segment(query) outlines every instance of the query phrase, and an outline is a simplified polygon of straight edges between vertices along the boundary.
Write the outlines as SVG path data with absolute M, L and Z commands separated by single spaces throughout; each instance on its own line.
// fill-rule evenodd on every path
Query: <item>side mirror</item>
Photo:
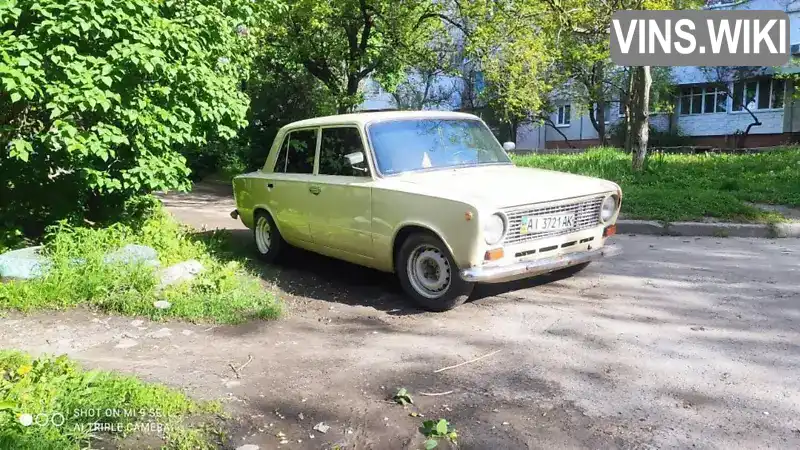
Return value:
M 508 142 L 503 143 L 503 149 L 507 152 L 514 151 L 516 147 L 515 143 L 510 141 Z
M 344 155 L 347 165 L 351 167 L 364 162 L 364 154 L 361 152 L 355 152 Z

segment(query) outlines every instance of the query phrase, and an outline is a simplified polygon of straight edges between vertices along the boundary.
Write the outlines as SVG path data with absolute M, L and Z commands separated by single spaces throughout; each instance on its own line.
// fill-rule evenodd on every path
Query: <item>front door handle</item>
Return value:
M 320 187 L 315 185 L 311 185 L 310 187 L 309 185 L 309 190 L 312 194 L 317 195 L 319 195 L 321 191 L 321 189 Z

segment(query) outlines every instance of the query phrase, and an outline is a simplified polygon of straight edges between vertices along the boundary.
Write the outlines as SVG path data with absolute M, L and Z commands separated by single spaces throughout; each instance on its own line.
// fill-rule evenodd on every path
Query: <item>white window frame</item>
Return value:
M 736 85 L 744 85 L 742 90 L 743 100 L 745 95 L 744 88 L 747 84 L 754 83 L 756 86 L 756 91 L 754 99 L 755 107 L 750 109 L 753 111 L 783 111 L 786 100 L 786 85 L 785 80 L 777 80 L 774 78 L 769 78 L 770 82 L 770 89 L 768 94 L 769 98 L 769 103 L 767 108 L 758 108 L 759 101 L 761 94 L 760 90 L 761 82 L 765 80 L 763 79 L 752 79 L 740 81 L 733 83 L 733 92 L 736 92 Z M 782 82 L 784 91 L 782 98 L 783 104 L 778 107 L 772 106 L 774 85 L 776 81 Z M 732 105 L 731 109 L 732 113 L 747 113 L 747 110 L 743 106 L 735 104 L 732 98 Z M 738 106 L 740 109 L 736 109 Z
M 727 113 L 729 111 L 728 104 L 729 100 L 726 92 L 714 86 L 691 86 L 682 88 L 678 98 L 679 112 L 679 116 L 692 115 L 703 115 Z M 713 93 L 714 105 L 714 110 L 711 112 L 705 112 L 706 102 L 706 97 Z M 718 111 L 717 108 L 719 96 L 725 96 L 725 107 L 724 111 Z M 699 97 L 700 101 L 700 112 L 692 112 L 694 101 Z M 683 111 L 683 99 L 689 96 L 689 110 L 686 112 Z M 686 89 L 690 90 L 690 94 L 683 94 Z M 694 93 L 694 89 L 699 89 L 700 93 Z
M 556 125 L 559 127 L 569 127 L 571 124 L 571 113 L 572 111 L 571 104 L 564 104 L 558 106 L 556 114 Z M 566 121 L 564 120 L 566 117 Z

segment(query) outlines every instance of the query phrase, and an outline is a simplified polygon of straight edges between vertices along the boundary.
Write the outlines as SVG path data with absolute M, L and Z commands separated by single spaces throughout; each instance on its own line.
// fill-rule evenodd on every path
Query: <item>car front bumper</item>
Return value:
M 606 245 L 596 249 L 569 253 L 553 257 L 495 265 L 479 266 L 461 270 L 460 274 L 462 279 L 468 282 L 485 283 L 498 283 L 516 280 L 543 274 L 576 265 L 621 254 L 623 250 L 615 245 Z

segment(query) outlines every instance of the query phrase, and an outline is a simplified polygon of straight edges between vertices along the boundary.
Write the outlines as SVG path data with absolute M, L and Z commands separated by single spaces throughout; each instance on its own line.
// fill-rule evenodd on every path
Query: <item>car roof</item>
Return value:
M 371 122 L 386 120 L 421 118 L 456 119 L 479 119 L 477 116 L 465 113 L 444 111 L 384 111 L 372 112 L 366 111 L 357 113 L 334 115 L 314 118 L 297 121 L 284 126 L 282 129 L 320 126 L 339 125 L 364 125 Z

